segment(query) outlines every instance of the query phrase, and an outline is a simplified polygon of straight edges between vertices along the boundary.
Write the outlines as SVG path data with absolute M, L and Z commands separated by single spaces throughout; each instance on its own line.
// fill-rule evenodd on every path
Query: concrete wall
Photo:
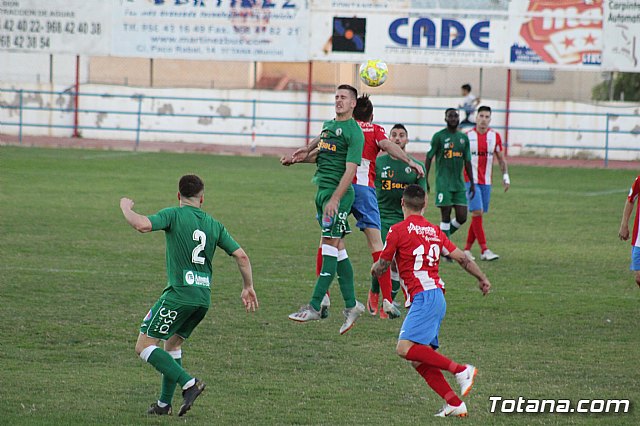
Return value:
M 143 87 L 189 87 L 230 89 L 251 88 L 262 79 L 288 77 L 285 89 L 305 90 L 308 79 L 308 63 L 268 63 L 199 61 L 154 59 L 152 68 L 150 59 L 109 57 L 81 57 L 80 80 L 84 82 L 124 85 Z M 507 70 L 498 68 L 472 68 L 389 64 L 391 76 L 381 88 L 368 88 L 361 85 L 356 75 L 357 64 L 316 62 L 313 65 L 313 84 L 319 91 L 331 91 L 332 86 L 347 82 L 372 94 L 411 95 L 439 97 L 444 96 L 459 97 L 461 84 L 470 83 L 476 95 L 488 99 L 506 99 Z M 75 78 L 75 55 L 50 55 L 0 52 L 0 81 L 54 83 L 71 84 Z M 512 99 L 554 100 L 588 102 L 591 98 L 591 88 L 603 80 L 600 72 L 578 72 L 556 71 L 554 81 L 547 83 L 527 83 L 517 79 L 517 71 L 513 71 L 512 86 Z
M 297 147 L 306 141 L 306 92 L 293 92 L 245 90 L 132 88 L 119 86 L 81 85 L 79 124 L 82 137 L 133 140 L 174 141 L 285 147 Z M 640 151 L 640 112 L 638 106 L 624 104 L 598 105 L 564 102 L 512 101 L 508 139 L 511 155 L 572 156 L 603 158 L 605 145 L 618 150 L 609 152 L 609 159 L 636 160 Z M 54 93 L 35 93 L 23 92 L 22 105 L 23 134 L 55 136 L 71 136 L 73 123 L 73 98 L 65 85 L 0 83 L 0 133 L 18 135 L 20 94 L 12 90 L 50 91 Z M 404 123 L 409 129 L 412 152 L 427 152 L 432 134 L 444 127 L 444 109 L 458 102 L 458 97 L 434 97 L 374 95 L 375 120 L 389 129 L 395 123 Z M 311 134 L 318 134 L 323 120 L 334 117 L 332 93 L 314 93 L 312 98 L 311 119 Z M 504 135 L 506 118 L 503 100 L 484 99 L 495 110 L 492 125 Z M 622 151 L 625 147 L 635 151 Z

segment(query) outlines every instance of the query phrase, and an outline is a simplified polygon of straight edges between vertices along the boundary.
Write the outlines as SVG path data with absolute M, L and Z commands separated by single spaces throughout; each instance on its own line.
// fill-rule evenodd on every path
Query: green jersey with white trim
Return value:
M 376 173 L 375 184 L 380 216 L 383 221 L 391 221 L 395 223 L 402 221 L 404 218 L 401 205 L 401 201 L 404 189 L 411 184 L 419 184 L 426 192 L 426 179 L 424 176 L 420 178 L 414 170 L 401 160 L 396 159 L 386 154 L 379 157 L 376 161 Z M 424 168 L 424 164 L 411 157 L 415 162 L 419 164 Z
M 426 161 L 430 162 L 435 155 L 436 171 L 436 178 L 435 183 L 437 192 L 452 192 L 465 191 L 465 185 L 462 172 L 464 168 L 465 161 L 471 161 L 471 157 L 469 140 L 466 134 L 458 131 L 452 133 L 446 128 L 434 134 L 431 143 L 431 148 L 427 154 Z
M 340 121 L 332 120 L 324 122 L 321 134 L 321 139 L 318 145 L 317 168 L 314 178 L 314 183 L 323 188 L 336 188 L 345 172 L 347 162 L 354 163 L 360 165 L 364 143 L 364 133 L 354 118 L 344 121 Z
M 164 230 L 166 242 L 166 265 L 168 281 L 161 298 L 187 305 L 210 307 L 210 290 L 213 270 L 212 261 L 216 248 L 220 246 L 229 256 L 241 246 L 232 238 L 224 226 L 201 209 L 189 206 L 166 208 L 148 217 L 151 222 L 153 231 Z

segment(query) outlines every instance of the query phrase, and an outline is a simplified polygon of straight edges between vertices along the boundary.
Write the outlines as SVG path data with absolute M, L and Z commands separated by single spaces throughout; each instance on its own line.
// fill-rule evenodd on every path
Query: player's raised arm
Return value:
M 417 163 L 412 159 L 408 155 L 401 147 L 387 139 L 385 139 L 381 141 L 380 140 L 379 145 L 382 149 L 393 157 L 398 159 L 402 161 L 411 167 L 417 173 L 418 177 L 423 177 L 425 173 L 421 165 Z
M 253 285 L 252 270 L 250 259 L 242 248 L 237 248 L 232 254 L 237 264 L 243 280 L 243 289 L 241 294 L 241 298 L 247 312 L 253 312 L 258 308 L 259 304 Z
M 289 158 L 283 156 L 280 160 L 282 165 L 288 166 L 292 164 L 304 162 L 307 163 L 314 163 L 316 159 L 317 155 L 317 147 L 321 139 L 321 135 L 317 135 L 308 145 L 298 148 Z
M 458 262 L 461 267 L 471 275 L 478 279 L 478 285 L 484 296 L 490 292 L 491 285 L 488 279 L 485 274 L 481 271 L 479 267 L 475 262 L 465 255 L 463 251 L 457 248 L 453 251 L 449 255 L 452 259 Z
M 152 226 L 151 222 L 148 217 L 139 214 L 133 211 L 134 201 L 131 199 L 124 197 L 120 199 L 120 207 L 125 218 L 130 225 L 139 232 L 144 233 L 152 231 Z

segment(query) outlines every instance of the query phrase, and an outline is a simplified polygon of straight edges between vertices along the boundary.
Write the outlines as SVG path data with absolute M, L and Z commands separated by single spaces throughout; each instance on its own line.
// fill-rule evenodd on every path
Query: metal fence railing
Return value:
M 304 143 L 319 125 L 333 114 L 333 102 L 311 102 L 304 93 L 263 91 L 257 96 L 255 91 L 225 91 L 226 97 L 186 96 L 165 96 L 141 93 L 132 88 L 130 93 L 96 93 L 70 90 L 52 90 L 0 89 L 0 133 L 17 133 L 20 144 L 25 134 L 38 134 L 131 140 L 137 148 L 141 140 L 147 140 L 222 143 L 228 142 L 246 145 L 254 149 L 258 145 L 293 147 Z M 606 167 L 613 153 L 620 160 L 640 157 L 640 117 L 627 107 L 618 113 L 611 107 L 590 106 L 592 110 L 578 111 L 551 109 L 544 103 L 537 108 L 494 108 L 492 127 L 501 131 L 506 145 L 527 152 L 557 150 L 564 153 L 588 152 L 595 158 L 602 158 Z M 431 135 L 444 126 L 443 115 L 444 107 L 433 103 L 427 106 L 401 98 L 379 96 L 375 101 L 375 117 L 385 119 L 384 124 L 403 123 L 409 128 L 412 142 L 428 145 Z M 423 151 L 429 147 L 422 144 Z

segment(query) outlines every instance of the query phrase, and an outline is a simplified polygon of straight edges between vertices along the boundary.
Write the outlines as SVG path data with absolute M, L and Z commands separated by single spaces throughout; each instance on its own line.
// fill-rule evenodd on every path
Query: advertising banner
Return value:
M 110 18 L 112 7 L 112 1 L 60 0 L 1 0 L 0 5 L 0 50 L 22 52 L 36 52 L 105 55 L 110 54 L 111 26 Z
M 113 42 L 113 54 L 124 56 L 163 58 L 250 61 L 308 61 L 308 43 L 309 13 L 306 0 L 228 1 L 193 0 L 120 0 L 114 15 Z
M 353 8 L 343 10 L 313 11 L 314 28 L 311 33 L 310 54 L 312 60 L 343 61 L 357 62 L 369 58 L 378 58 L 393 63 L 408 63 L 481 66 L 505 64 L 503 41 L 507 35 L 507 15 L 463 14 L 438 10 L 426 11 L 418 11 L 414 9 L 386 11 L 370 10 L 353 14 Z
M 603 68 L 610 70 L 636 72 L 640 72 L 640 1 L 636 0 L 611 0 L 604 3 L 604 44 L 605 50 L 603 56 Z
M 511 40 L 508 67 L 530 68 L 542 67 L 544 68 L 599 69 L 602 62 L 603 36 L 602 16 L 603 12 L 602 0 L 531 0 L 525 1 L 513 2 L 510 8 L 511 24 Z

